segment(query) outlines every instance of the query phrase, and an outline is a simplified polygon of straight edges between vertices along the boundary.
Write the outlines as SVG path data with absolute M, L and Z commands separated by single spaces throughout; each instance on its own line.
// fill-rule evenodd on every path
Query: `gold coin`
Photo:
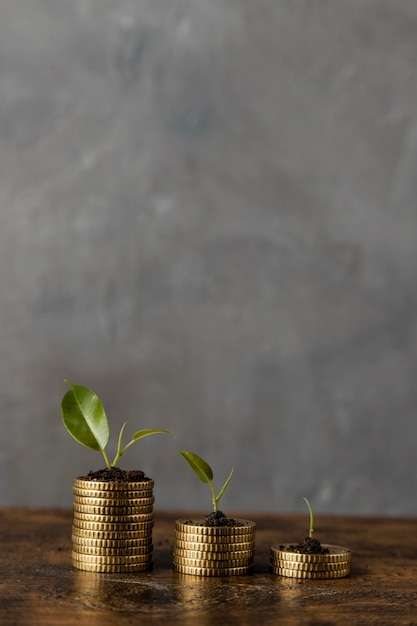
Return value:
M 183 574 L 189 574 L 199 576 L 229 576 L 248 575 L 252 573 L 253 569 L 253 565 L 240 567 L 222 568 L 214 568 L 194 567 L 183 565 L 178 564 L 174 564 L 174 571 Z
M 276 558 L 291 561 L 316 563 L 321 562 L 342 562 L 349 561 L 351 557 L 351 552 L 349 549 L 328 544 L 322 544 L 322 547 L 329 550 L 329 554 L 303 554 L 292 552 L 287 549 L 291 544 L 285 544 L 282 546 L 271 546 L 271 554 Z
M 73 522 L 73 527 L 74 527 L 86 530 L 101 531 L 119 531 L 123 532 L 132 531 L 141 531 L 153 528 L 153 520 L 140 522 L 102 522 L 85 520 L 81 520 L 74 517 Z
M 255 551 L 251 550 L 220 552 L 195 551 L 174 547 L 174 557 L 193 559 L 199 559 L 207 561 L 219 561 L 236 560 L 252 558 L 253 560 L 254 552 Z
M 235 550 L 240 551 L 249 550 L 253 550 L 255 546 L 255 541 L 234 542 L 230 541 L 223 543 L 208 543 L 200 541 L 196 542 L 184 541 L 180 539 L 175 539 L 175 545 L 176 549 L 203 552 L 211 552 L 215 553 L 220 552 L 230 552 Z
M 118 550 L 128 552 L 130 551 L 139 553 L 152 550 L 153 546 L 152 542 L 140 545 L 133 542 L 126 543 L 124 542 L 117 544 L 105 541 L 101 543 L 91 543 L 91 540 L 80 537 L 72 537 L 72 543 L 73 549 L 80 552 L 104 550 Z
M 88 490 L 104 492 L 120 492 L 124 493 L 134 491 L 148 491 L 154 488 L 154 481 L 152 480 L 136 482 L 115 482 L 97 481 L 81 479 L 74 479 L 73 488 L 83 490 Z
M 277 551 L 271 550 L 270 555 L 273 560 L 280 560 L 297 564 L 312 564 L 316 565 L 325 564 L 336 564 L 341 563 L 343 564 L 351 562 L 351 554 L 337 555 L 332 554 L 322 555 L 317 555 L 313 554 L 307 555 L 300 555 L 296 554 L 295 556 L 304 556 L 302 557 L 310 556 L 311 558 L 302 560 L 294 559 L 292 554 L 288 552 Z
M 152 544 L 152 536 L 147 538 L 125 539 L 98 539 L 79 536 L 73 533 L 72 536 L 72 540 L 73 544 L 101 548 L 118 548 L 122 549 L 141 548 L 145 548 Z
M 330 579 L 346 577 L 350 574 L 350 567 L 345 568 L 345 569 L 329 571 L 303 571 L 291 569 L 287 569 L 278 567 L 271 566 L 271 570 L 274 574 L 286 577 L 296 578 L 311 579 Z
M 101 500 L 109 500 L 112 502 L 119 500 L 123 501 L 134 499 L 139 499 L 139 500 L 153 497 L 153 489 L 145 490 L 111 491 L 103 491 L 95 489 L 81 489 L 77 487 L 73 487 L 73 492 L 74 498 L 91 498 Z
M 153 512 L 153 508 L 152 504 L 148 505 L 138 506 L 95 506 L 74 502 L 73 507 L 73 511 L 79 513 L 104 516 L 108 515 L 115 516 L 113 515 L 120 516 L 145 515 Z
M 153 544 L 149 544 L 146 546 L 115 547 L 103 546 L 93 546 L 76 542 L 72 542 L 72 549 L 76 552 L 83 554 L 110 555 L 116 555 L 120 556 L 127 555 L 135 555 L 148 554 L 153 551 Z
M 249 566 L 253 564 L 253 558 L 238 559 L 234 560 L 235 559 L 217 561 L 200 559 L 190 559 L 190 558 L 175 556 L 174 554 L 173 563 L 175 564 L 193 567 L 210 568 L 220 569 L 238 567 L 245 567 Z
M 94 540 L 131 540 L 152 539 L 152 528 L 136 530 L 99 530 L 80 528 L 76 526 L 72 526 L 72 535 L 82 538 L 88 538 Z
M 74 519 L 79 520 L 96 522 L 109 523 L 115 523 L 134 522 L 138 523 L 153 520 L 154 516 L 153 512 L 134 515 L 119 515 L 115 514 L 103 515 L 91 513 L 83 513 L 78 511 L 74 511 Z
M 113 555 L 99 555 L 83 554 L 73 550 L 72 553 L 72 559 L 79 562 L 101 564 L 112 565 L 133 564 L 149 562 L 152 558 L 152 554 L 134 555 L 125 555 L 121 556 Z
M 152 536 L 142 539 L 93 539 L 89 537 L 81 537 L 72 533 L 72 543 L 74 547 L 83 546 L 95 549 L 107 549 L 111 550 L 115 549 L 120 550 L 148 550 L 152 545 Z
M 198 543 L 210 545 L 229 544 L 233 544 L 253 542 L 255 538 L 255 535 L 245 535 L 223 536 L 217 536 L 203 535 L 188 533 L 184 533 L 175 529 L 175 541 L 181 541 L 189 543 Z
M 237 526 L 204 526 L 204 520 L 198 520 L 194 523 L 187 523 L 187 520 L 176 520 L 175 527 L 176 530 L 185 534 L 189 534 L 213 536 L 226 536 L 255 535 L 256 523 L 246 520 L 238 520 L 243 525 Z
M 291 569 L 307 570 L 306 571 L 310 570 L 314 571 L 338 569 L 347 567 L 351 565 L 350 560 L 346 561 L 334 562 L 324 563 L 326 562 L 310 563 L 304 562 L 290 561 L 286 559 L 278 559 L 271 556 L 270 563 L 275 566 Z
M 95 546 L 86 546 L 79 543 L 73 543 L 72 546 L 73 551 L 79 554 L 92 554 L 96 556 L 138 556 L 146 554 L 151 554 L 153 551 L 153 547 L 151 543 L 149 546 L 144 546 L 137 548 L 114 548 Z
M 74 495 L 73 500 L 74 504 L 82 505 L 106 507 L 140 507 L 152 505 L 156 499 L 152 496 L 137 498 L 103 498 L 78 495 Z
M 80 570 L 93 572 L 100 573 L 128 573 L 143 572 L 148 571 L 152 569 L 152 560 L 148 563 L 144 563 L 113 565 L 91 563 L 87 563 L 73 560 L 72 564 L 74 568 Z
M 307 563 L 293 562 L 282 560 L 271 559 L 270 563 L 273 567 L 277 567 L 283 569 L 292 569 L 300 571 L 333 571 L 345 569 L 350 566 L 350 562 L 340 563 Z
M 147 549 L 141 548 L 132 548 L 128 549 L 124 548 L 117 548 L 99 547 L 83 546 L 79 544 L 73 544 L 73 552 L 79 555 L 110 556 L 108 557 L 118 556 L 122 557 L 139 556 L 147 555 L 152 554 L 153 550 L 152 547 L 152 543 Z

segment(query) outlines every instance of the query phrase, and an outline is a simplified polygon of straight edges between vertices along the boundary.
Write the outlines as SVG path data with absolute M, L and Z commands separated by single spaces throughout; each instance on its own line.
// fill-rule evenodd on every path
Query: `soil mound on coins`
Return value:
M 196 525 L 212 527 L 217 527 L 232 526 L 236 527 L 245 525 L 239 521 L 232 518 L 228 518 L 222 511 L 211 512 L 203 521 L 196 522 L 191 520 L 188 520 L 184 523 L 192 525 Z
M 145 476 L 144 472 L 139 470 L 123 470 L 116 467 L 111 468 L 107 468 L 96 471 L 91 471 L 85 476 L 78 477 L 80 479 L 85 480 L 105 482 L 141 482 L 151 480 Z
M 329 552 L 328 548 L 323 548 L 320 542 L 316 539 L 308 537 L 304 539 L 304 541 L 297 544 L 286 546 L 280 546 L 280 549 L 284 549 L 289 552 L 297 553 L 302 554 L 328 554 Z

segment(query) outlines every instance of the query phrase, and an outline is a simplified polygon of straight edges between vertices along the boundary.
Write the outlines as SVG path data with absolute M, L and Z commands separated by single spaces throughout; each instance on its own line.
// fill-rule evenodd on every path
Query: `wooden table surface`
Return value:
M 177 574 L 172 570 L 172 554 L 175 518 L 193 516 L 188 512 L 155 512 L 154 543 L 154 567 L 152 572 L 133 574 L 98 574 L 73 570 L 71 564 L 71 534 L 72 512 L 67 510 L 13 509 L 0 509 L 0 624 L 7 626 L 39 625 L 122 626 L 127 624 L 230 625 L 262 624 L 269 625 L 303 624 L 321 626 L 332 624 L 417 625 L 417 519 L 399 519 L 316 515 L 316 537 L 324 542 L 348 547 L 353 551 L 351 577 L 335 580 L 311 581 L 277 577 L 269 573 L 269 546 L 288 541 L 297 541 L 305 537 L 308 520 L 305 515 L 273 515 L 243 513 L 235 514 L 257 522 L 255 570 L 252 576 L 220 578 L 202 578 Z

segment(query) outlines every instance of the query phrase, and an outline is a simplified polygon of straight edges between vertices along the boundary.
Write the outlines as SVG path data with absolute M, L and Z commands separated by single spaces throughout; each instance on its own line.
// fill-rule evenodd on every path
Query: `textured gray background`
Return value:
M 66 378 L 92 387 L 101 397 L 113 426 L 113 447 L 120 423 L 128 419 L 127 432 L 149 427 L 172 429 L 178 436 L 149 438 L 130 450 L 121 466 L 143 469 L 156 480 L 156 507 L 210 508 L 209 491 L 186 466 L 176 450 L 185 447 L 203 456 L 213 465 L 218 486 L 234 464 L 236 474 L 222 503 L 225 510 L 304 511 L 303 495 L 309 497 L 317 512 L 417 514 L 416 482 L 417 402 L 417 1 L 407 0 L 0 0 L 0 392 L 1 442 L 0 503 L 10 505 L 70 505 L 72 478 L 103 465 L 101 455 L 78 446 L 63 429 L 59 408 Z

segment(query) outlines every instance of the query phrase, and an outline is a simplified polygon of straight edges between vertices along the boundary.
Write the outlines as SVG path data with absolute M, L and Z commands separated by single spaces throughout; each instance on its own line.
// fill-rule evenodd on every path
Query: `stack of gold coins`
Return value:
M 253 569 L 253 563 L 255 544 L 255 533 L 256 527 L 255 523 L 247 520 L 234 520 L 239 524 L 232 526 L 204 526 L 204 520 L 189 522 L 185 520 L 177 520 L 175 527 L 175 537 L 173 561 L 174 565 L 174 570 L 180 573 L 202 576 L 231 576 L 251 574 Z
M 282 576 L 288 577 L 310 579 L 328 579 L 344 577 L 350 575 L 351 559 L 351 552 L 346 548 L 325 544 L 321 546 L 328 549 L 328 553 L 322 554 L 306 554 L 294 552 L 289 549 L 291 544 L 287 544 L 280 546 L 271 546 L 271 571 L 275 574 Z
M 91 481 L 84 479 L 75 479 L 73 489 L 73 507 L 74 511 L 72 531 L 72 562 L 74 567 L 78 569 L 97 572 L 136 572 L 149 570 L 152 565 L 152 553 L 153 505 L 153 480 L 137 482 L 117 482 Z

